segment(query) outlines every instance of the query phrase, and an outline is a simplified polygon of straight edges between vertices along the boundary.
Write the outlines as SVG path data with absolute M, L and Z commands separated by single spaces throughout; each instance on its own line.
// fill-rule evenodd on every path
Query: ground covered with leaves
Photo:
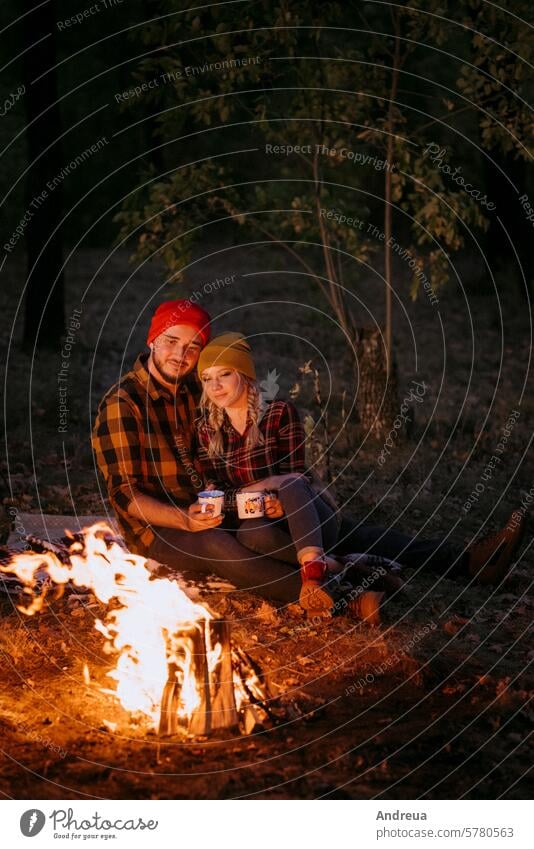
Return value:
M 286 723 L 251 735 L 161 742 L 117 707 L 112 697 L 101 692 L 111 663 L 93 623 L 104 611 L 93 598 L 62 597 L 37 616 L 27 619 L 4 597 L 0 609 L 0 721 L 2 728 L 1 793 L 13 798 L 497 798 L 525 798 L 532 759 L 532 526 L 506 583 L 496 588 L 469 586 L 430 573 L 407 571 L 405 590 L 387 602 L 381 627 L 371 628 L 343 617 L 310 626 L 296 608 L 278 610 L 250 594 L 206 591 L 202 598 L 232 623 L 233 638 L 261 664 L 275 693 L 283 693 L 289 706 Z M 383 445 L 362 436 L 351 408 L 357 387 L 345 344 L 308 282 L 286 277 L 282 258 L 256 250 L 237 249 L 199 262 L 181 289 L 164 287 L 157 269 L 144 267 L 133 276 L 123 253 L 106 258 L 97 252 L 78 253 L 68 268 L 69 310 L 83 310 L 69 361 L 69 411 L 66 431 L 59 432 L 57 376 L 62 364 L 60 351 L 35 357 L 19 348 L 20 325 L 11 326 L 23 272 L 14 262 L 6 268 L 11 284 L 0 332 L 10 348 L 7 366 L 7 450 L 2 469 L 17 536 L 24 535 L 23 513 L 105 514 L 107 508 L 98 484 L 89 447 L 90 425 L 98 399 L 142 349 L 150 300 L 201 290 L 203 305 L 217 317 L 217 329 L 245 330 L 254 336 L 262 380 L 271 380 L 275 369 L 283 398 L 299 378 L 299 367 L 311 359 L 318 365 L 328 410 L 326 432 L 311 388 L 304 384 L 295 402 L 318 423 L 316 440 L 329 438 L 336 493 L 345 511 L 370 524 L 393 525 L 424 536 L 445 534 L 462 543 L 503 523 L 513 508 L 528 504 L 534 475 L 530 451 L 534 403 L 525 390 L 531 353 L 529 318 L 500 283 L 494 295 L 480 295 L 452 285 L 440 293 L 439 308 L 408 300 L 408 283 L 399 285 L 395 338 L 398 362 L 399 404 L 416 381 L 425 386 L 423 402 L 414 404 L 408 436 L 394 439 L 385 463 L 376 462 Z M 380 294 L 369 279 L 357 291 L 366 308 L 380 315 Z M 234 283 L 208 291 L 205 284 L 234 274 Z M 499 462 L 487 470 L 500 445 Z

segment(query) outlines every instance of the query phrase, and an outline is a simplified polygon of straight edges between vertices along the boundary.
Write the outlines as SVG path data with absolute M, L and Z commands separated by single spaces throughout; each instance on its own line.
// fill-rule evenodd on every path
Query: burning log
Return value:
M 220 619 L 214 619 L 201 623 L 191 623 L 181 628 L 180 633 L 167 638 L 167 659 L 169 675 L 163 691 L 158 732 L 160 736 L 174 735 L 181 731 L 196 736 L 205 736 L 218 729 L 238 727 L 239 719 L 234 690 L 230 634 L 228 624 Z M 183 708 L 182 691 L 185 681 L 184 668 L 189 668 L 198 689 L 198 702 L 184 723 L 180 723 L 180 714 Z
M 192 601 L 174 580 L 153 576 L 144 559 L 127 551 L 103 522 L 55 544 L 32 539 L 33 552 L 16 554 L 6 565 L 0 565 L 0 573 L 17 578 L 30 600 L 30 605 L 18 609 L 31 616 L 43 609 L 47 592 L 55 596 L 67 585 L 92 593 L 108 608 L 102 621 L 96 620 L 95 627 L 106 639 L 105 651 L 117 657 L 115 667 L 107 674 L 118 683 L 113 693 L 127 711 L 143 715 L 155 725 L 160 736 L 182 734 L 205 736 L 217 730 L 235 728 L 240 724 L 247 734 L 277 720 L 277 713 L 268 702 L 268 691 L 260 669 L 240 647 L 232 646 L 228 623 L 214 615 L 207 606 Z
M 210 721 L 212 729 L 231 727 L 236 727 L 238 723 L 238 717 L 233 680 L 232 651 L 229 624 L 221 619 L 215 619 L 209 624 L 212 631 L 212 641 L 221 646 L 220 658 L 215 670 L 211 673 L 210 684 L 212 688 Z

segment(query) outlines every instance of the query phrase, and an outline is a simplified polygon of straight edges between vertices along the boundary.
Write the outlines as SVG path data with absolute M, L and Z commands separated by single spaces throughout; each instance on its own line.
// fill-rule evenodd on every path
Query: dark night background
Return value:
M 0 223 L 3 444 L 0 481 L 5 542 L 15 520 L 20 538 L 31 515 L 104 515 L 108 510 L 89 445 L 96 403 L 142 351 L 151 312 L 162 300 L 199 293 L 218 330 L 243 330 L 253 338 L 263 381 L 275 372 L 283 397 L 298 383 L 296 402 L 315 427 L 309 448 L 346 511 L 367 521 L 468 541 L 503 522 L 513 508 L 533 501 L 532 439 L 534 415 L 531 386 L 534 202 L 530 65 L 534 53 L 529 2 L 507 0 L 500 9 L 482 0 L 314 3 L 264 0 L 208 4 L 162 0 L 32 3 L 3 0 L 0 39 L 2 57 Z M 85 627 L 87 644 L 98 655 L 91 614 L 59 608 L 50 616 L 24 621 L 5 602 L 0 693 L 6 749 L 23 767 L 6 757 L 0 768 L 0 789 L 16 797 L 235 797 L 249 793 L 262 798 L 373 797 L 524 798 L 533 684 L 531 672 L 531 534 L 507 584 L 490 595 L 480 587 L 467 594 L 452 581 L 416 574 L 390 612 L 391 629 L 381 638 L 336 619 L 327 635 L 301 632 L 293 617 L 253 598 L 211 593 L 209 603 L 234 621 L 236 634 L 253 645 L 281 688 L 303 687 L 311 707 L 330 705 L 309 723 L 296 723 L 287 742 L 279 732 L 222 747 L 171 748 L 157 778 L 140 775 L 152 762 L 152 746 L 132 731 L 114 738 L 98 724 L 98 708 L 76 690 L 82 660 L 74 628 Z M 428 387 L 385 464 L 376 462 L 403 399 L 415 379 Z M 340 698 L 351 682 L 395 650 L 404 658 L 358 697 Z M 59 761 L 24 736 L 44 718 L 69 755 Z M 503 460 L 469 508 L 465 508 L 508 426 Z M 57 385 L 68 342 L 67 412 L 62 415 Z M 433 620 L 438 626 L 422 645 L 403 650 L 420 624 Z M 321 398 L 301 369 L 308 360 L 318 370 Z M 266 154 L 266 145 L 310 147 L 310 152 Z M 51 696 L 44 706 L 27 680 L 42 682 Z M 314 157 L 316 145 L 352 153 Z M 20 689 L 20 709 L 10 701 L 13 688 Z M 165 771 L 189 775 L 185 786 Z M 473 195 L 453 179 L 462 174 Z M 232 285 L 212 284 L 234 274 Z M 388 252 L 388 234 L 400 248 Z M 380 162 L 396 163 L 390 176 Z M 33 213 L 15 236 L 28 209 Z

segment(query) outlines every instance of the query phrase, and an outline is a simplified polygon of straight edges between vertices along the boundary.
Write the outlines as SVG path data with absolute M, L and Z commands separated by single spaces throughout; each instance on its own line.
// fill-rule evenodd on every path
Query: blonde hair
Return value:
M 238 371 L 240 379 L 244 382 L 247 393 L 247 416 L 250 426 L 246 436 L 245 446 L 248 450 L 265 443 L 264 437 L 259 427 L 259 423 L 262 414 L 261 394 L 257 382 Z M 224 423 L 225 413 L 223 408 L 210 401 L 205 390 L 203 388 L 200 404 L 201 415 L 200 421 L 205 421 L 213 432 L 211 433 L 207 451 L 209 457 L 221 457 L 223 453 L 223 440 L 222 427 Z

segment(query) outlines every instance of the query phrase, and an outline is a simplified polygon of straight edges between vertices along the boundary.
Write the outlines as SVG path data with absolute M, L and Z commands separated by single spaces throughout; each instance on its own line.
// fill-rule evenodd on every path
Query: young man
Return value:
M 200 388 L 195 372 L 200 352 L 210 338 L 210 317 L 203 309 L 184 299 L 160 304 L 152 319 L 147 339 L 150 352 L 139 356 L 132 370 L 108 391 L 100 404 L 93 432 L 93 448 L 124 537 L 130 550 L 175 568 L 220 574 L 238 587 L 253 590 L 270 599 L 287 603 L 298 600 L 301 585 L 294 552 L 281 524 L 267 520 L 251 520 L 245 547 L 235 535 L 219 527 L 222 519 L 203 512 L 195 499 L 203 484 L 194 456 L 193 435 Z M 428 541 L 415 539 L 391 529 L 365 527 L 343 516 L 336 555 L 367 551 L 416 567 L 429 565 L 444 573 L 478 579 L 483 583 L 498 583 L 505 576 L 524 531 L 525 517 L 514 517 L 501 532 L 461 553 L 442 540 Z M 282 517 L 280 505 L 270 518 Z

